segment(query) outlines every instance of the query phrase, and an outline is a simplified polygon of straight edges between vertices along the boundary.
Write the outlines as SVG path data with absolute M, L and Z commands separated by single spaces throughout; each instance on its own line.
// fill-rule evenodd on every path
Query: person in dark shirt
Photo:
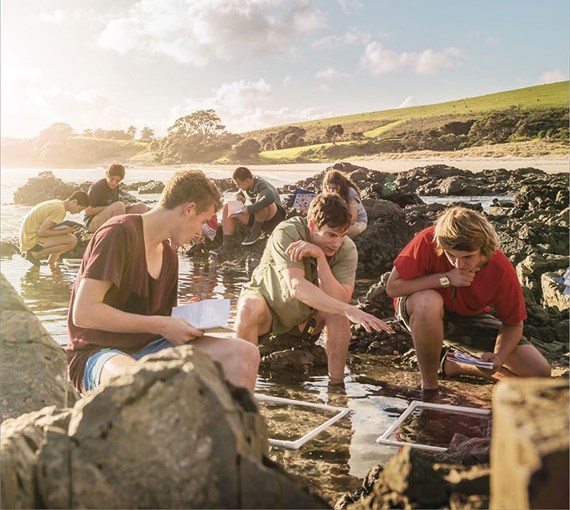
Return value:
M 89 205 L 85 210 L 85 221 L 88 232 L 93 233 L 110 218 L 118 215 L 129 214 L 141 214 L 148 211 L 148 207 L 143 203 L 126 204 L 119 199 L 119 185 L 125 176 L 125 170 L 124 166 L 118 163 L 112 163 L 106 170 L 106 176 L 93 184 L 88 191 L 89 201 Z
M 226 255 L 232 250 L 234 243 L 233 237 L 239 222 L 250 227 L 249 232 L 241 244 L 245 246 L 252 245 L 262 237 L 264 232 L 271 233 L 278 224 L 286 218 L 286 212 L 278 192 L 275 187 L 265 180 L 258 177 L 254 177 L 249 169 L 245 167 L 238 167 L 234 172 L 232 177 L 239 190 L 236 199 L 244 204 L 242 212 L 233 215 L 226 203 L 222 212 L 223 244 L 222 248 L 213 254 L 220 255 Z M 245 205 L 247 199 L 251 204 Z
M 183 318 L 172 316 L 172 310 L 177 304 L 179 270 L 177 248 L 184 245 L 201 233 L 204 225 L 221 206 L 221 194 L 213 182 L 198 170 L 178 171 L 166 185 L 158 205 L 143 215 L 132 214 L 113 217 L 97 230 L 87 247 L 73 287 L 69 305 L 67 359 L 69 379 L 80 392 L 85 393 L 121 374 L 145 355 L 188 343 L 220 363 L 227 379 L 233 384 L 253 391 L 259 362 L 258 348 L 240 338 L 221 338 L 208 335 Z

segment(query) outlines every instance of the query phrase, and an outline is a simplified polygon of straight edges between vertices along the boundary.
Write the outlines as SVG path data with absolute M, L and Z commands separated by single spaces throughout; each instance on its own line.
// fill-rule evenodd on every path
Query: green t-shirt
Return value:
M 259 265 L 254 271 L 250 282 L 243 287 L 242 294 L 248 291 L 253 291 L 263 295 L 271 311 L 273 320 L 272 330 L 274 334 L 283 334 L 307 320 L 313 311 L 309 306 L 293 298 L 282 274 L 283 270 L 293 268 L 304 269 L 305 279 L 318 286 L 318 276 L 316 258 L 305 258 L 301 261 L 293 262 L 286 253 L 287 247 L 292 243 L 300 240 L 311 242 L 307 219 L 303 217 L 294 217 L 279 224 L 274 230 L 268 241 Z M 343 244 L 334 256 L 328 259 L 330 270 L 340 284 L 347 285 L 354 285 L 356 266 L 358 257 L 356 247 L 350 238 L 345 237 Z
M 38 241 L 43 240 L 38 235 L 38 230 L 47 218 L 55 224 L 62 222 L 66 215 L 66 209 L 63 201 L 58 199 L 42 202 L 31 209 L 25 217 L 21 225 L 19 233 L 19 238 L 20 250 L 24 252 L 34 247 Z

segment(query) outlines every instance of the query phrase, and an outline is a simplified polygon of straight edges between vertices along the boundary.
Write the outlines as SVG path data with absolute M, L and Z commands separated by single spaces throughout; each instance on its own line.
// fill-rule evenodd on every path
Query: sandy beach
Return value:
M 397 173 L 429 165 L 443 164 L 474 172 L 480 172 L 487 169 L 498 169 L 502 168 L 511 171 L 521 168 L 533 167 L 550 174 L 570 171 L 570 162 L 568 157 L 514 157 L 510 156 L 498 157 L 456 157 L 426 156 L 410 157 L 406 154 L 380 158 L 376 156 L 372 157 L 355 157 L 341 160 L 373 170 Z M 297 163 L 272 165 L 264 164 L 254 164 L 246 165 L 254 172 L 268 173 L 295 172 L 300 172 L 304 173 L 311 172 L 317 173 L 325 169 L 334 163 Z M 200 167 L 221 170 L 234 170 L 236 165 L 199 165 Z
M 506 157 L 456 157 L 425 157 L 411 158 L 407 157 L 397 158 L 352 158 L 350 162 L 376 170 L 390 172 L 400 172 L 428 165 L 443 164 L 474 172 L 479 172 L 488 169 L 494 169 L 503 168 L 507 170 L 515 170 L 521 168 L 533 167 L 549 173 L 569 172 L 570 166 L 569 158 L 535 157 Z

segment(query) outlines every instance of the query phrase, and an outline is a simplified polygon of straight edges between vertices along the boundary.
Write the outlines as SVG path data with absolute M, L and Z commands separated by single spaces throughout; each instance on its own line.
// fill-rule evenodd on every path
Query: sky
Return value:
M 202 109 L 214 109 L 229 132 L 238 133 L 301 121 L 409 106 L 430 104 L 565 80 L 569 77 L 569 0 L 1 0 L 1 12 L 1 137 L 32 138 L 55 122 L 65 122 L 79 134 L 86 129 L 119 129 L 151 127 L 160 137 L 179 118 Z

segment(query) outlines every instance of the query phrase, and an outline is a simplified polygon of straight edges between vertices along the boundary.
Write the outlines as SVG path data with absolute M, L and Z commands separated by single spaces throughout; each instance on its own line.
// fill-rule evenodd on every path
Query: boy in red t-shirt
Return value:
M 446 210 L 434 225 L 418 233 L 402 251 L 396 259 L 386 287 L 387 294 L 394 298 L 396 314 L 412 334 L 420 371 L 422 388 L 426 390 L 438 389 L 438 373 L 443 376 L 472 375 L 496 379 L 507 377 L 550 377 L 550 367 L 542 355 L 522 336 L 523 324 L 526 314 L 524 299 L 514 268 L 503 252 L 498 249 L 498 237 L 490 223 L 479 212 L 459 207 L 454 207 Z M 493 363 L 493 369 L 483 369 L 472 365 L 454 362 L 445 357 L 447 349 L 442 350 L 444 339 L 462 343 L 472 349 L 484 351 L 480 359 Z M 491 306 L 498 317 L 490 316 Z

